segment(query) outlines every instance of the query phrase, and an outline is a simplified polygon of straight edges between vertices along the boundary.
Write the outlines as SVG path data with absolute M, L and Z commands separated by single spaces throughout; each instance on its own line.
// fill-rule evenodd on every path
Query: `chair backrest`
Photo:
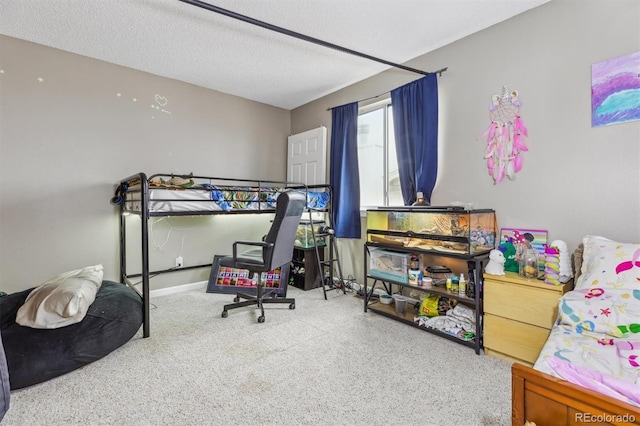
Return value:
M 272 257 L 268 263 L 268 269 L 274 269 L 291 261 L 293 256 L 293 250 L 297 228 L 299 224 L 306 202 L 306 198 L 303 193 L 292 191 L 288 191 L 280 194 L 276 201 L 276 214 L 271 227 L 265 238 L 265 242 L 273 243 Z

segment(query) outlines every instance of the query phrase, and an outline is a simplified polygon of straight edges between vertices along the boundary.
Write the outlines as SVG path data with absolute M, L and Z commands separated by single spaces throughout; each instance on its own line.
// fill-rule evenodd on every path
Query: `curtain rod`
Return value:
M 356 101 L 358 103 L 373 99 L 375 99 L 391 92 L 389 91 L 376 95 Z M 437 74 L 441 76 L 443 71 L 444 72 L 449 68 L 447 67 L 441 69 L 434 72 L 433 73 L 433 74 Z M 328 107 L 325 111 L 330 111 L 334 108 L 337 108 L 335 107 Z
M 361 52 L 360 52 L 331 43 L 315 38 L 262 21 L 201 1 L 197 0 L 179 0 L 179 1 L 239 20 L 273 31 L 309 42 L 345 53 L 374 61 L 397 68 L 423 75 L 427 75 L 432 73 L 384 60 Z M 444 68 L 435 72 L 441 75 L 448 68 Z

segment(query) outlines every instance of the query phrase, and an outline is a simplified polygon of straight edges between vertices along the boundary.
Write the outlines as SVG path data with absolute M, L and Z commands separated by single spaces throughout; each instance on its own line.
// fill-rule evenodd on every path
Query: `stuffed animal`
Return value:
M 504 269 L 506 271 L 515 272 L 519 272 L 519 265 L 516 258 L 516 250 L 514 245 L 510 242 L 506 242 L 501 244 L 498 248 L 503 254 L 505 258 Z
M 496 249 L 492 249 L 490 253 L 489 258 L 489 262 L 485 268 L 485 273 L 493 275 L 505 275 L 504 268 L 505 258 L 501 250 Z

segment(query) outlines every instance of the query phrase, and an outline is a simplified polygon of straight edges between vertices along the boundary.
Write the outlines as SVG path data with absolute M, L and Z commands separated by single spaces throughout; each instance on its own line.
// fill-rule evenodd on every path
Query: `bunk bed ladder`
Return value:
M 339 284 L 346 295 L 346 286 L 344 281 L 337 247 L 335 239 L 336 239 L 330 213 L 329 215 L 329 226 L 322 226 L 318 228 L 318 234 L 316 234 L 313 225 L 311 227 L 313 237 L 313 241 L 317 241 L 316 237 L 324 237 L 327 244 L 323 245 L 315 244 L 316 258 L 324 297 L 327 301 L 326 288 L 327 284 L 331 288 L 336 286 L 334 277 L 339 279 Z M 320 250 L 324 250 L 326 245 L 329 249 L 329 259 L 321 259 Z M 338 276 L 335 276 L 335 268 L 334 263 L 337 267 Z

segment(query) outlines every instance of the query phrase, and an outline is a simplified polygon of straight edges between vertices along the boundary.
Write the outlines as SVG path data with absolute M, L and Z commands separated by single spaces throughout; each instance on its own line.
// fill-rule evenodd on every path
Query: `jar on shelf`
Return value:
M 409 271 L 408 275 L 409 283 L 415 285 L 421 284 L 421 280 L 419 262 L 419 256 L 416 254 L 411 254 L 409 262 Z
M 454 293 L 457 294 L 459 293 L 459 280 L 458 276 L 452 275 L 451 278 L 451 288 L 447 290 L 449 290 Z
M 526 278 L 537 278 L 538 274 L 538 252 L 535 248 L 531 248 L 524 251 L 520 261 L 519 267 L 520 275 Z

